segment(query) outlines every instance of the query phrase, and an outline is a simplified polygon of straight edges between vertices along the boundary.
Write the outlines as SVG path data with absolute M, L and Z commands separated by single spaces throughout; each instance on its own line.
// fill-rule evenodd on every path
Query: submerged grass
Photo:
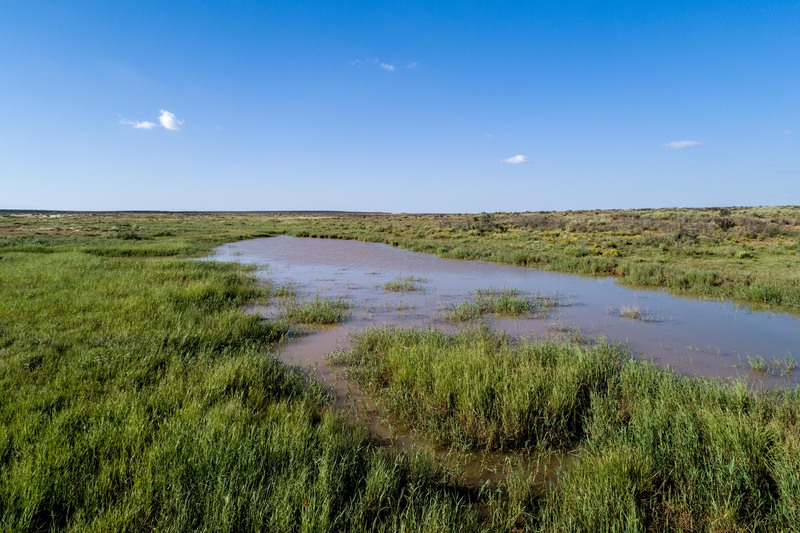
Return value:
M 515 289 L 495 289 L 491 288 L 477 290 L 472 302 L 468 301 L 453 306 L 442 314 L 445 319 L 455 322 L 460 322 L 474 320 L 488 314 L 510 317 L 544 316 L 547 312 L 558 305 L 558 299 L 535 294 L 527 294 Z
M 445 443 L 461 446 L 512 449 L 539 447 L 569 449 L 575 459 L 560 475 L 557 484 L 530 502 L 525 513 L 524 528 L 549 531 L 620 530 L 631 531 L 792 530 L 800 521 L 800 391 L 750 391 L 744 382 L 723 384 L 703 379 L 676 376 L 649 363 L 633 361 L 614 348 L 604 345 L 584 347 L 544 342 L 516 342 L 482 327 L 451 335 L 430 331 L 377 328 L 357 335 L 354 350 L 343 357 L 362 384 L 381 397 L 383 405 L 399 419 Z

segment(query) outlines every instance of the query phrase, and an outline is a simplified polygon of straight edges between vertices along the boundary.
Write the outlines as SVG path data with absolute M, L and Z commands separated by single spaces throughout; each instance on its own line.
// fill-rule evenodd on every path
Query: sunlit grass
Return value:
M 704 379 L 680 377 L 648 363 L 634 361 L 618 350 L 607 345 L 583 346 L 546 342 L 518 342 L 484 328 L 470 329 L 451 336 L 437 331 L 376 328 L 357 335 L 354 350 L 339 356 L 361 383 L 379 397 L 388 414 L 445 444 L 473 448 L 566 450 L 573 459 L 559 474 L 557 483 L 536 499 L 536 510 L 527 515 L 525 526 L 533 530 L 711 530 L 723 526 L 727 530 L 790 530 L 800 517 L 800 441 L 796 429 L 800 414 L 800 390 L 752 392 L 743 381 L 724 384 Z
M 792 531 L 800 521 L 800 391 L 753 392 L 744 382 L 722 383 L 676 376 L 645 363 L 634 362 L 614 347 L 593 344 L 568 327 L 557 341 L 524 343 L 480 328 L 458 333 L 381 330 L 367 332 L 346 359 L 363 385 L 378 397 L 381 411 L 441 443 L 459 448 L 564 453 L 570 458 L 551 487 L 543 491 L 521 472 L 490 489 L 470 492 L 428 458 L 376 446 L 364 430 L 352 427 L 330 408 L 325 390 L 304 374 L 277 362 L 271 348 L 301 320 L 313 323 L 344 321 L 350 312 L 345 303 L 318 299 L 302 304 L 296 288 L 257 283 L 246 267 L 185 260 L 202 256 L 223 242 L 282 233 L 366 239 L 456 258 L 472 258 L 586 274 L 619 276 L 623 281 L 701 296 L 727 297 L 776 309 L 800 310 L 797 246 L 798 207 L 435 216 L 211 214 L 0 214 L 0 529 L 12 531 L 78 530 L 451 531 L 545 531 L 639 530 Z M 524 308 L 515 295 L 492 290 L 480 296 L 487 313 L 513 313 Z M 753 357 L 751 370 L 778 377 L 796 370 L 794 358 L 774 361 Z M 297 309 L 276 321 L 245 314 L 246 305 L 281 305 L 294 301 Z

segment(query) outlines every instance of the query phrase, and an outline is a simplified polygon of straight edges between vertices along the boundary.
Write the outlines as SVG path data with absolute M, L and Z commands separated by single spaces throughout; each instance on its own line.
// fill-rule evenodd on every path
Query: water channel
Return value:
M 797 384 L 800 371 L 780 374 L 785 365 L 778 364 L 795 358 L 800 347 L 800 316 L 752 311 L 724 301 L 701 300 L 674 296 L 659 290 L 633 289 L 621 286 L 613 278 L 592 278 L 478 261 L 453 260 L 404 250 L 381 244 L 345 240 L 309 239 L 280 236 L 226 244 L 216 249 L 215 260 L 256 264 L 260 275 L 280 284 L 291 283 L 305 295 L 348 299 L 354 307 L 353 318 L 345 325 L 307 342 L 329 351 L 345 345 L 349 332 L 377 324 L 395 324 L 408 326 L 447 327 L 441 312 L 461 302 L 472 299 L 478 289 L 512 289 L 556 297 L 563 303 L 542 319 L 492 319 L 495 325 L 514 335 L 540 337 L 565 328 L 577 330 L 589 338 L 603 337 L 627 345 L 632 353 L 684 374 L 726 378 L 739 377 L 766 385 Z M 386 291 L 383 287 L 386 282 L 408 276 L 422 279 L 421 290 L 400 293 Z M 773 371 L 753 373 L 750 362 L 762 358 Z M 639 318 L 620 316 L 624 309 L 636 309 Z
M 278 359 L 312 373 L 330 391 L 334 407 L 369 429 L 374 438 L 404 450 L 424 450 L 459 474 L 464 485 L 476 487 L 506 477 L 510 469 L 523 469 L 536 484 L 552 481 L 559 467 L 571 459 L 568 455 L 532 456 L 491 452 L 459 453 L 439 447 L 381 415 L 373 401 L 326 356 L 336 350 L 348 348 L 350 333 L 375 325 L 434 327 L 451 331 L 459 328 L 443 317 L 444 312 L 465 301 L 471 301 L 479 289 L 511 289 L 555 298 L 561 303 L 543 317 L 515 319 L 488 317 L 493 326 L 516 336 L 543 338 L 575 331 L 588 340 L 601 338 L 626 345 L 636 357 L 646 358 L 684 374 L 724 378 L 745 378 L 755 386 L 795 386 L 800 372 L 781 372 L 800 347 L 800 316 L 751 311 L 727 302 L 676 297 L 659 290 L 639 290 L 619 286 L 614 279 L 561 274 L 479 261 L 450 260 L 373 243 L 344 240 L 310 239 L 281 236 L 230 243 L 217 248 L 212 259 L 256 265 L 258 275 L 279 285 L 290 285 L 303 297 L 346 298 L 352 305 L 353 315 L 345 324 L 318 329 L 278 346 Z M 418 290 L 403 292 L 386 291 L 384 284 L 413 275 Z M 767 371 L 754 371 L 751 362 L 757 356 L 767 364 Z M 280 310 L 267 307 L 251 309 L 268 318 Z M 623 309 L 637 309 L 638 318 L 626 317 Z

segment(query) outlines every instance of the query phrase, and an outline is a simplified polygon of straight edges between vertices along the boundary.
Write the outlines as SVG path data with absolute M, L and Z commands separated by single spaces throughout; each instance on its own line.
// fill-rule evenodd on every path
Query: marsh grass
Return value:
M 452 306 L 443 313 L 443 318 L 455 322 L 461 322 L 475 320 L 487 314 L 509 317 L 543 317 L 551 310 L 558 306 L 558 298 L 548 297 L 536 294 L 528 294 L 516 289 L 498 289 L 490 288 L 477 290 L 473 300 Z
M 721 383 L 675 376 L 605 345 L 576 345 L 564 339 L 536 344 L 506 338 L 483 328 L 458 334 L 385 329 L 367 332 L 345 359 L 362 384 L 379 398 L 381 404 L 418 430 L 459 448 L 568 452 L 572 459 L 558 474 L 556 483 L 542 492 L 520 471 L 496 487 L 471 494 L 427 457 L 380 448 L 330 410 L 324 390 L 303 374 L 278 363 L 270 349 L 294 324 L 246 315 L 243 307 L 279 297 L 281 288 L 259 285 L 245 267 L 184 260 L 204 255 L 221 242 L 285 233 L 374 240 L 450 257 L 469 257 L 582 273 L 619 276 L 628 281 L 696 295 L 734 296 L 741 301 L 794 310 L 800 306 L 796 251 L 798 208 L 737 208 L 729 210 L 674 210 L 433 216 L 122 213 L 0 213 L 0 531 L 177 531 L 513 531 L 793 531 L 800 522 L 800 391 L 796 390 L 753 391 L 743 382 Z M 795 370 L 789 359 L 779 370 Z
M 424 290 L 424 284 L 427 280 L 425 278 L 410 276 L 403 277 L 399 276 L 383 284 L 383 290 L 390 292 L 415 292 Z
M 477 259 L 548 270 L 596 276 L 612 276 L 631 286 L 660 287 L 674 293 L 703 297 L 726 298 L 761 309 L 800 311 L 800 256 L 797 251 L 800 234 L 800 206 L 682 209 L 601 210 L 525 213 L 485 213 L 478 215 L 424 215 L 348 213 L 35 213 L 0 211 L 0 251 L 22 251 L 44 253 L 67 249 L 107 256 L 183 257 L 204 255 L 213 245 L 249 238 L 284 234 L 306 237 L 341 238 L 383 243 L 455 259 Z M 139 239 L 124 239 L 129 233 Z
M 285 302 L 283 311 L 279 314 L 279 318 L 285 321 L 303 324 L 336 324 L 346 321 L 352 314 L 352 305 L 347 299 L 330 299 L 317 296 L 312 300 L 305 301 L 292 299 Z
M 680 377 L 646 362 L 636 362 L 615 348 L 603 345 L 584 347 L 544 342 L 517 342 L 482 327 L 451 335 L 430 331 L 377 328 L 356 336 L 354 351 L 342 356 L 342 362 L 352 366 L 354 376 L 381 399 L 382 405 L 400 419 L 443 442 L 461 447 L 514 449 L 534 447 L 567 450 L 574 459 L 558 474 L 558 482 L 520 508 L 524 529 L 551 531 L 618 530 L 792 530 L 800 520 L 800 440 L 800 390 L 753 391 L 742 381 L 725 384 L 704 379 Z
M 792 374 L 797 367 L 797 362 L 793 357 L 789 356 L 781 359 L 777 358 L 770 361 L 761 356 L 755 355 L 747 355 L 747 362 L 751 372 L 758 374 L 786 377 Z
M 608 313 L 624 318 L 646 322 L 655 322 L 659 321 L 649 310 L 640 308 L 637 304 L 625 305 L 618 307 L 612 307 L 607 310 Z

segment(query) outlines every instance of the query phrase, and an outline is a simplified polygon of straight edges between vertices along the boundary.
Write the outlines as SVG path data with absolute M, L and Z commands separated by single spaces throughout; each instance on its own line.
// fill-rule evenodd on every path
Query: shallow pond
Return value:
M 310 239 L 281 236 L 226 244 L 216 250 L 214 260 L 256 264 L 260 275 L 279 283 L 291 283 L 304 295 L 349 299 L 354 307 L 353 318 L 342 327 L 329 330 L 316 340 L 299 344 L 316 343 L 315 351 L 344 346 L 348 332 L 376 324 L 390 324 L 450 327 L 442 318 L 442 313 L 453 306 L 471 300 L 478 289 L 512 289 L 557 297 L 563 305 L 556 307 L 543 319 L 492 319 L 494 324 L 515 335 L 541 337 L 557 331 L 578 330 L 588 338 L 606 337 L 610 341 L 626 344 L 634 354 L 674 368 L 680 373 L 718 377 L 741 377 L 768 385 L 798 383 L 799 371 L 787 371 L 800 348 L 800 318 L 793 315 L 751 311 L 727 302 L 676 297 L 663 291 L 625 288 L 610 278 L 592 278 L 478 261 L 451 260 L 404 250 L 381 244 L 344 240 Z M 423 280 L 416 283 L 418 290 L 401 292 L 386 291 L 383 284 L 410 276 Z M 305 361 L 299 352 L 295 362 L 310 364 L 316 361 Z

